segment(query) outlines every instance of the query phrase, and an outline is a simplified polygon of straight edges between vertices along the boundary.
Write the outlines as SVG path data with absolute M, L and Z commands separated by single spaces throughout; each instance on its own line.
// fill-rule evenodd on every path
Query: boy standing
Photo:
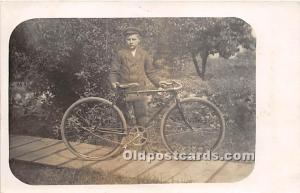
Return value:
M 141 37 L 141 33 L 140 29 L 133 27 L 128 27 L 124 32 L 126 47 L 127 48 L 119 50 L 114 58 L 113 58 L 111 66 L 110 79 L 113 88 L 116 88 L 118 83 L 123 84 L 133 83 L 137 83 L 140 85 L 136 88 L 143 91 L 146 87 L 146 82 L 148 78 L 154 86 L 158 87 L 160 85 L 160 81 L 158 80 L 157 73 L 153 66 L 153 61 L 149 54 L 143 49 L 139 46 Z M 145 125 L 147 118 L 147 98 L 144 96 L 137 96 L 132 100 L 130 100 L 133 104 L 134 113 L 136 118 L 137 125 Z M 119 104 L 120 109 L 124 112 L 126 117 L 128 117 L 128 109 L 126 108 L 126 104 Z

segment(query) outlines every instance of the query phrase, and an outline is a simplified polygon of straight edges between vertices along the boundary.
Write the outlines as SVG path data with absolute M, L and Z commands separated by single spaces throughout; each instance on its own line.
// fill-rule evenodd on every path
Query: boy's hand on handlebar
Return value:
M 163 81 L 159 81 L 159 87 L 162 88 L 166 87 L 167 86 L 172 84 L 172 83 L 167 81 L 161 80 Z
M 159 88 L 166 89 L 170 88 L 171 89 L 178 90 L 182 88 L 182 84 L 178 82 L 175 80 L 167 80 L 169 81 L 162 80 L 164 81 L 160 81 L 159 84 Z

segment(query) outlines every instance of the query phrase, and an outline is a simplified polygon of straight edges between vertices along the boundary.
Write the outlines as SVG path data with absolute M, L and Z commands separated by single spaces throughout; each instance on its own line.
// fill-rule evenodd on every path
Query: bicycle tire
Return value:
M 120 109 L 109 101 L 105 99 L 97 97 L 87 97 L 79 100 L 72 104 L 64 113 L 60 127 L 62 138 L 68 150 L 79 158 L 86 160 L 104 160 L 115 155 L 120 151 L 122 142 L 127 134 L 127 128 L 126 121 L 123 114 Z M 123 134 L 116 134 L 119 132 Z M 104 128 L 109 128 L 105 130 Z
M 176 103 L 172 104 L 167 110 L 164 114 L 161 123 L 161 134 L 162 140 L 165 146 L 169 152 L 174 153 L 194 153 L 206 151 L 208 150 L 213 151 L 217 149 L 222 141 L 224 137 L 225 131 L 225 122 L 221 112 L 215 105 L 208 101 L 204 99 L 197 97 L 190 97 L 180 101 L 180 105 L 183 110 L 183 115 L 188 124 L 186 124 L 179 111 Z M 208 125 L 212 128 L 207 128 L 203 126 L 203 122 L 208 122 L 211 117 L 208 115 L 212 115 L 214 120 L 212 121 L 217 121 L 219 123 L 212 123 Z M 208 132 L 213 131 L 217 129 L 219 130 L 216 136 L 212 139 L 210 139 L 214 136 L 209 136 L 204 132 L 210 133 Z M 176 140 L 176 133 L 186 135 L 187 133 L 187 137 L 177 138 Z M 176 124 L 183 128 L 176 128 L 175 121 L 179 122 L 180 121 L 184 122 L 183 123 Z M 203 115 L 205 112 L 205 110 L 209 110 L 211 114 Z M 204 144 L 201 150 L 198 145 L 202 142 L 204 143 Z M 211 142 L 207 144 L 203 142 L 206 140 Z M 177 130 L 173 135 L 172 130 Z M 192 107 L 189 109 L 183 106 Z M 199 124 L 197 128 L 195 125 L 196 123 Z M 205 134 L 199 135 L 200 132 Z M 192 129 L 187 125 L 191 125 Z M 183 131 L 179 133 L 178 130 Z M 195 110 L 199 107 L 198 111 Z M 213 128 L 217 126 L 219 128 Z M 190 130 L 190 133 L 187 131 Z M 186 149 L 182 148 L 186 147 Z

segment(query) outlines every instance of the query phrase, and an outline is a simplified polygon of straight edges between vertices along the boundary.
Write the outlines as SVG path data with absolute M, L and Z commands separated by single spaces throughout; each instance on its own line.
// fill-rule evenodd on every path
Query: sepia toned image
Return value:
M 256 115 L 256 41 L 254 29 L 247 23 L 239 18 L 226 17 L 173 18 L 94 18 L 84 19 L 48 18 L 27 20 L 16 27 L 11 35 L 9 45 L 9 162 L 12 173 L 24 183 L 35 185 L 92 184 L 136 184 L 237 182 L 250 175 L 255 163 Z

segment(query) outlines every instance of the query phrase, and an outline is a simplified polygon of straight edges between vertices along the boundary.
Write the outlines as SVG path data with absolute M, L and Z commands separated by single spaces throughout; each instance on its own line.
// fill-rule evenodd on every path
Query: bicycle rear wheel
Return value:
M 161 123 L 161 134 L 164 144 L 168 150 L 172 153 L 176 152 L 179 153 L 185 153 L 185 154 L 210 151 L 214 151 L 220 144 L 224 137 L 225 129 L 225 123 L 222 115 L 219 109 L 214 105 L 208 101 L 197 97 L 190 97 L 182 100 L 179 105 L 173 104 L 165 113 Z
M 75 155 L 80 158 L 88 160 L 103 160 L 108 158 L 119 152 L 121 145 L 123 139 L 127 133 L 127 128 L 125 119 L 122 112 L 114 105 L 110 101 L 96 97 L 90 97 L 88 98 L 81 99 L 71 105 L 66 111 L 64 115 L 60 126 L 62 138 L 68 149 Z

